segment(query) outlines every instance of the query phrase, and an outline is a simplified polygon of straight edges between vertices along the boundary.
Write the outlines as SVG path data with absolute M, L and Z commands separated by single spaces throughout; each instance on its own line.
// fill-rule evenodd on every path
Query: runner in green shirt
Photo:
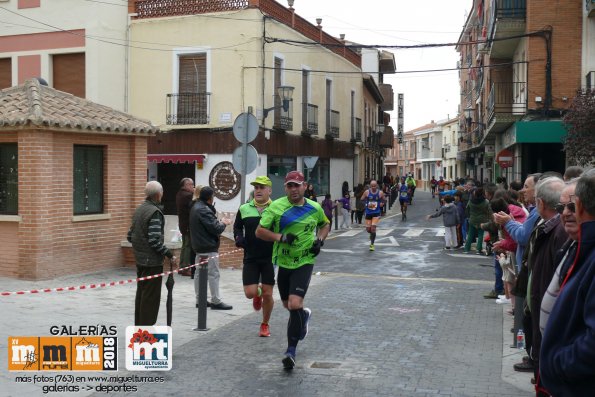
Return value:
M 303 307 L 303 301 L 309 285 L 314 263 L 327 236 L 330 229 L 329 221 L 326 217 L 321 207 L 317 202 L 304 198 L 306 188 L 304 175 L 297 171 L 290 171 L 285 178 L 285 188 L 286 196 L 274 201 L 263 213 L 255 235 L 260 239 L 275 242 L 273 249 L 273 263 L 279 266 L 277 281 L 279 292 L 285 308 L 289 310 L 290 315 L 288 325 L 288 347 L 282 361 L 285 369 L 292 369 L 295 365 L 296 348 L 299 340 L 303 340 L 308 332 L 308 323 L 311 317 L 311 310 Z

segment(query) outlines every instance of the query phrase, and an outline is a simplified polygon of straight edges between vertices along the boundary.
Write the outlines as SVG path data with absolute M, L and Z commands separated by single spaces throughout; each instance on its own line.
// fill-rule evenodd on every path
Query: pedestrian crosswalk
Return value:
M 406 238 L 430 236 L 437 237 L 443 237 L 445 233 L 444 228 L 438 227 L 431 228 L 413 227 L 408 228 L 378 228 L 375 234 L 379 237 L 391 236 L 404 237 Z M 333 230 L 331 234 L 332 238 L 345 237 L 353 237 L 366 232 L 365 228 L 361 228 L 344 230 Z

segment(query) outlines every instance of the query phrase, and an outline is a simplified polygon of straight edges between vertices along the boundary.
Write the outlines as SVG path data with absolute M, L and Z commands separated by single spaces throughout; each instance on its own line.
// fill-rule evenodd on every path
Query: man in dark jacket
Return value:
M 190 238 L 189 219 L 190 210 L 192 203 L 194 188 L 194 184 L 192 178 L 183 178 L 180 183 L 180 188 L 176 195 L 176 202 L 179 230 L 182 235 L 182 244 L 180 256 L 180 268 L 188 267 L 194 263 L 194 253 L 192 249 Z M 189 276 L 194 273 L 195 268 L 180 270 L 178 274 L 185 276 Z
M 533 231 L 526 252 L 526 261 L 529 273 L 529 288 L 527 292 L 526 303 L 528 311 L 524 323 L 524 328 L 531 327 L 531 340 L 527 339 L 530 344 L 530 356 L 533 361 L 535 375 L 537 376 L 540 355 L 541 335 L 539 327 L 541 302 L 555 271 L 557 264 L 555 260 L 556 254 L 568 238 L 559 214 L 555 209 L 560 200 L 561 193 L 565 186 L 564 181 L 556 177 L 547 177 L 537 183 L 535 197 L 536 207 L 541 219 Z
M 137 208 L 133 216 L 131 225 L 127 238 L 132 244 L 137 268 L 137 278 L 163 273 L 163 262 L 165 255 L 169 258 L 173 266 L 176 266 L 177 259 L 164 244 L 164 216 L 160 204 L 163 194 L 162 185 L 156 181 L 151 181 L 146 184 L 145 193 L 146 200 Z M 137 282 L 137 287 L 135 303 L 135 325 L 152 325 L 156 324 L 160 303 L 162 277 Z
M 251 184 L 254 188 L 254 199 L 240 206 L 234 222 L 234 236 L 237 247 L 244 249 L 243 268 L 242 277 L 245 295 L 249 299 L 253 299 L 253 306 L 256 311 L 263 310 L 263 318 L 260 328 L 259 336 L 264 337 L 270 336 L 269 323 L 274 303 L 273 294 L 273 289 L 275 282 L 274 267 L 272 261 L 273 242 L 264 241 L 254 236 L 262 215 L 271 202 L 270 196 L 272 187 L 272 181 L 266 176 L 258 176 Z M 263 284 L 259 287 L 259 281 Z
M 584 173 L 577 183 L 574 196 L 570 198 L 574 205 L 576 220 L 580 227 L 578 250 L 571 266 L 562 282 L 559 295 L 550 314 L 543 337 L 540 367 L 540 379 L 548 392 L 555 396 L 583 396 L 592 395 L 595 388 L 595 190 L 595 169 Z
M 213 206 L 214 194 L 213 189 L 207 186 L 202 188 L 200 192 L 199 198 L 192 207 L 190 213 L 190 232 L 193 249 L 198 258 L 208 256 L 208 278 L 211 295 L 211 301 L 208 305 L 214 310 L 231 310 L 233 306 L 223 303 L 220 296 L 219 287 L 220 273 L 219 268 L 218 251 L 220 244 L 220 235 L 231 222 L 229 218 L 224 218 L 220 221 L 217 219 L 215 207 Z M 199 277 L 195 277 L 195 289 L 197 304 L 198 308 L 198 293 Z

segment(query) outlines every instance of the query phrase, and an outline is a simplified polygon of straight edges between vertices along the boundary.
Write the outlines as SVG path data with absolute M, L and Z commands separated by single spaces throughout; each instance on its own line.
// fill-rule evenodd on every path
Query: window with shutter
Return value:
M 103 213 L 104 182 L 103 177 L 103 169 L 104 147 L 92 146 L 83 146 L 75 145 L 73 152 L 73 211 L 74 215 L 81 215 Z
M 0 59 L 0 89 L 8 88 L 12 86 L 12 65 L 11 58 Z
M 85 98 L 86 94 L 85 81 L 85 53 L 74 53 L 70 54 L 58 54 L 52 55 L 52 65 L 53 77 L 52 75 L 53 88 L 62 91 L 70 93 L 78 97 Z
M 177 116 L 177 124 L 208 124 L 208 104 L 207 81 L 206 54 L 193 54 L 179 57 L 179 70 Z
M 0 215 L 18 215 L 18 147 L 16 143 L 9 143 L 7 144 L 0 144 Z

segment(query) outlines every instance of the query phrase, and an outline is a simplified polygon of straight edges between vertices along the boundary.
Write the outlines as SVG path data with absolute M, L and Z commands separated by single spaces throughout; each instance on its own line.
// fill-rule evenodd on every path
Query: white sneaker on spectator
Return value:
M 499 304 L 507 304 L 511 303 L 511 300 L 510 299 L 502 298 L 504 299 L 501 298 L 497 299 L 496 298 L 496 303 Z

